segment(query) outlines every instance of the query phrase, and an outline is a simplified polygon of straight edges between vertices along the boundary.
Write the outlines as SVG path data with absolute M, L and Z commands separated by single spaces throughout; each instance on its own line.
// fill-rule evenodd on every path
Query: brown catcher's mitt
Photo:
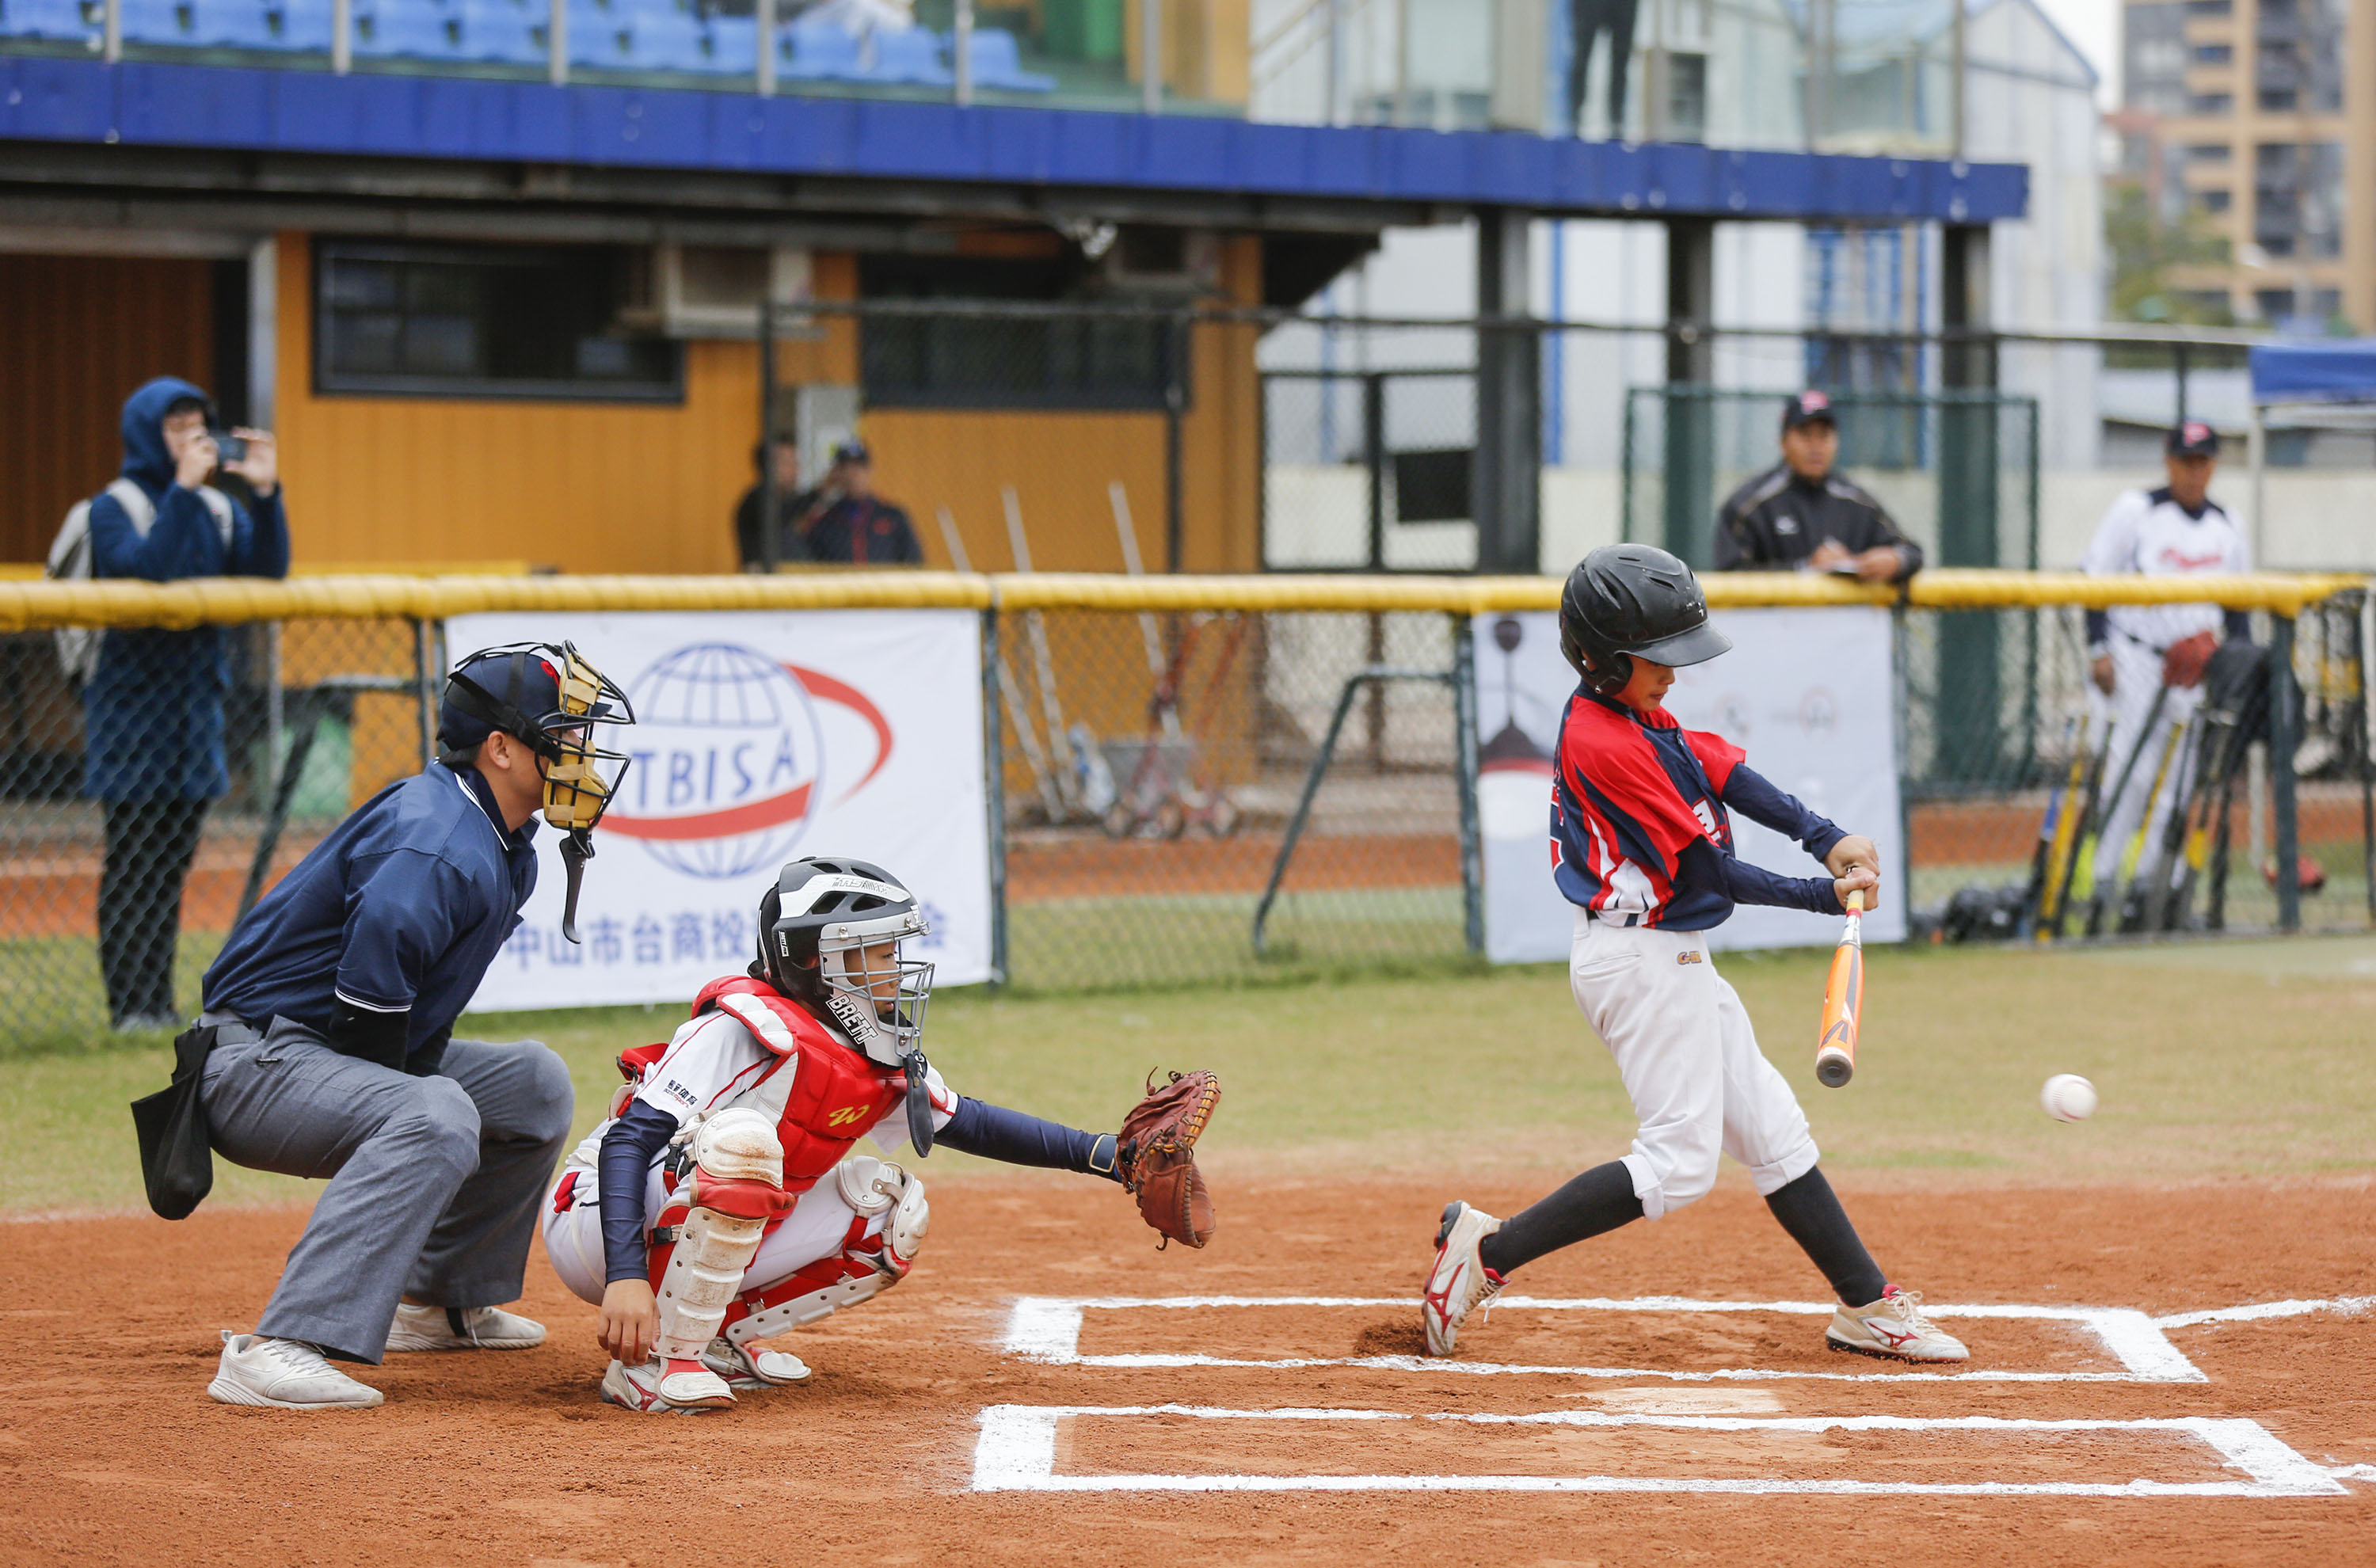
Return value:
M 1194 1159 L 1193 1147 L 1207 1125 L 1220 1094 L 1217 1076 L 1210 1072 L 1170 1073 L 1169 1084 L 1158 1087 L 1149 1074 L 1146 1096 L 1125 1115 L 1117 1138 L 1117 1159 L 1125 1188 L 1135 1197 L 1144 1219 L 1165 1237 L 1201 1249 L 1218 1226 L 1211 1199 Z

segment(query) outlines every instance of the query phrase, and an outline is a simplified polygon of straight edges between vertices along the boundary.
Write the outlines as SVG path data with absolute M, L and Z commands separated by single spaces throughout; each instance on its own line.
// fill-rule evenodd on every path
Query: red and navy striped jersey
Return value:
M 1831 878 L 1784 878 L 1737 859 L 1728 807 L 1793 838 L 1820 861 L 1846 834 L 1745 766 L 1743 751 L 1715 733 L 1686 731 L 1663 708 L 1642 714 L 1580 686 L 1563 710 L 1557 752 L 1550 836 L 1555 880 L 1563 897 L 1583 908 L 1666 929 L 1703 932 L 1722 923 L 1737 903 L 1768 904 L 1830 913 L 1842 912 Z

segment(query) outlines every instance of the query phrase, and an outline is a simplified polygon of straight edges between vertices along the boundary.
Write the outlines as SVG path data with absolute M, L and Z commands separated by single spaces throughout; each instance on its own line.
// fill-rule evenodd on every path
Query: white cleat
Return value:
M 540 1323 L 491 1307 L 456 1309 L 406 1303 L 398 1305 L 385 1349 L 390 1352 L 470 1349 L 522 1349 L 541 1345 L 547 1331 Z
M 670 1372 L 657 1360 L 631 1367 L 614 1360 L 610 1363 L 600 1389 L 602 1401 L 644 1413 L 693 1413 L 732 1407 L 736 1402 L 734 1394 L 723 1378 L 708 1369 Z
M 724 1379 L 729 1387 L 740 1393 L 794 1384 L 810 1377 L 811 1370 L 800 1357 L 787 1352 L 763 1348 L 753 1350 L 721 1336 L 714 1338 L 699 1359 L 706 1367 Z
M 1919 1311 L 1921 1294 L 1901 1290 L 1892 1285 L 1879 1301 L 1858 1309 L 1839 1308 L 1825 1333 L 1826 1344 L 1833 1349 L 1917 1363 L 1960 1363 L 1969 1360 L 1966 1345 L 1934 1326 Z
M 225 1331 L 218 1372 L 207 1390 L 215 1400 L 232 1405 L 298 1409 L 368 1408 L 381 1405 L 382 1392 L 354 1380 L 329 1365 L 322 1351 L 310 1343 Z
M 1422 1318 L 1427 1355 L 1440 1357 L 1454 1355 L 1458 1331 L 1473 1311 L 1481 1322 L 1505 1281 L 1482 1263 L 1479 1249 L 1482 1241 L 1499 1230 L 1503 1221 L 1459 1201 L 1446 1207 L 1439 1232 L 1437 1256 L 1423 1287 Z

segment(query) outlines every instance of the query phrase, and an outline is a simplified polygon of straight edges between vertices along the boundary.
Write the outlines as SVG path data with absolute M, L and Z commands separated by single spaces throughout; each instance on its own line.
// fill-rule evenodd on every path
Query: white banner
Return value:
M 552 830 L 540 831 L 540 882 L 515 932 L 472 1001 L 474 1012 L 655 1002 L 681 1005 L 711 979 L 742 970 L 755 954 L 757 903 L 786 861 L 802 855 L 847 856 L 882 864 L 920 894 L 933 930 L 918 955 L 936 961 L 938 983 L 980 982 L 991 973 L 991 910 L 977 614 L 953 610 L 479 614 L 449 621 L 446 646 L 453 665 L 479 648 L 518 641 L 570 641 L 627 693 L 637 723 L 598 731 L 600 744 L 634 758 L 617 797 L 595 834 L 572 945 L 560 932 L 564 877 Z
M 1748 766 L 1842 827 L 1874 839 L 1884 869 L 1884 906 L 1864 922 L 1868 941 L 1902 941 L 1906 932 L 1904 849 L 1892 707 L 1892 637 L 1887 611 L 1857 607 L 1718 612 L 1712 619 L 1735 646 L 1717 660 L 1681 670 L 1665 706 L 1685 728 L 1717 732 L 1746 751 Z M 1574 910 L 1552 883 L 1548 841 L 1552 755 L 1561 714 L 1578 680 L 1560 652 L 1555 613 L 1479 616 L 1475 623 L 1480 755 L 1479 794 L 1488 955 L 1495 962 L 1563 961 L 1573 934 Z M 1741 906 L 1709 937 L 1714 947 L 1748 948 L 1832 944 L 1838 936 L 1838 918 L 1761 906 Z M 1797 844 L 1733 813 L 1736 852 L 1779 874 L 1804 877 L 1823 873 Z

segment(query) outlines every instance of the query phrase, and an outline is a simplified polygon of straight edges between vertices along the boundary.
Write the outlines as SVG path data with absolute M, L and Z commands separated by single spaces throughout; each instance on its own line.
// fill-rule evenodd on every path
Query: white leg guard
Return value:
M 726 1314 L 743 1285 L 744 1273 L 760 1245 L 772 1210 L 766 1202 L 753 1202 L 752 1187 L 781 1189 L 781 1148 L 773 1125 L 759 1112 L 737 1107 L 719 1113 L 701 1123 L 694 1135 L 695 1166 L 690 1183 L 691 1206 L 681 1226 L 658 1289 L 659 1329 L 655 1350 L 663 1361 L 697 1361 L 718 1334 Z M 732 1393 L 714 1372 L 673 1371 L 661 1378 L 658 1391 L 664 1401 L 678 1408 L 732 1403 Z
M 740 1315 L 726 1327 L 725 1337 L 737 1348 L 780 1334 L 870 1299 L 905 1277 L 929 1229 L 929 1208 L 921 1182 L 895 1164 L 862 1156 L 845 1160 L 834 1172 L 839 1194 L 862 1220 L 884 1217 L 876 1232 L 814 1263 L 777 1284 L 742 1296 Z

